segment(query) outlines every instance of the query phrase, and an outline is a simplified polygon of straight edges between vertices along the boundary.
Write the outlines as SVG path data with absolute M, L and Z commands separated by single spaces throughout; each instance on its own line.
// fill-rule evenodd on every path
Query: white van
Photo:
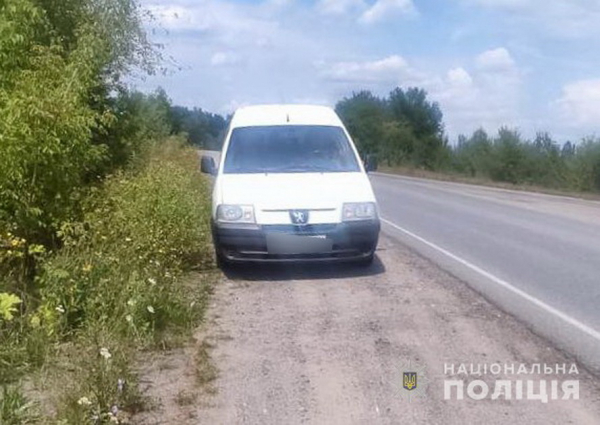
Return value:
M 210 156 L 202 156 L 201 171 L 216 175 L 212 204 L 212 231 L 218 262 L 222 265 L 233 262 L 350 261 L 369 266 L 373 259 L 380 229 L 377 203 L 364 167 L 348 133 L 337 115 L 331 108 L 305 105 L 267 105 L 246 107 L 236 110 L 224 143 L 219 167 Z

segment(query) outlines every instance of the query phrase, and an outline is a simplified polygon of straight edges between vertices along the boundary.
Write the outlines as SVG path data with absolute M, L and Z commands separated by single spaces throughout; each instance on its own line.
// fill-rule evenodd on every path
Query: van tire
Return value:
M 374 252 L 371 252 L 367 257 L 357 260 L 355 264 L 360 267 L 362 267 L 366 268 L 372 265 L 375 256 Z
M 219 269 L 224 270 L 228 269 L 231 265 L 231 262 L 222 254 L 220 249 L 217 247 L 215 247 L 215 252 L 216 264 Z

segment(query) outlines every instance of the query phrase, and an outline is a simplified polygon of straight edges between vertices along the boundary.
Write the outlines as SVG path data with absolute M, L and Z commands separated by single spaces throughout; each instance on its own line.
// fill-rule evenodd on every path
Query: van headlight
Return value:
M 217 221 L 221 223 L 255 223 L 254 207 L 251 205 L 232 205 L 222 204 L 217 207 Z
M 364 203 L 344 203 L 342 210 L 342 220 L 346 221 L 369 220 L 377 218 L 377 211 L 375 203 L 371 202 L 366 202 Z

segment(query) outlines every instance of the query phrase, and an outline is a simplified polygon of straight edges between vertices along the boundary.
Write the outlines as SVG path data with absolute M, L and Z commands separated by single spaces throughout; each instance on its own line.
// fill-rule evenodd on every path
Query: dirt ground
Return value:
M 444 364 L 554 364 L 573 363 L 572 359 L 559 352 L 514 319 L 500 311 L 462 283 L 392 239 L 382 234 L 375 264 L 371 268 L 363 269 L 348 266 L 254 267 L 230 271 L 216 288 L 206 325 L 197 332 L 195 345 L 157 358 L 142 367 L 142 379 L 148 395 L 156 400 L 156 408 L 135 418 L 136 424 L 387 424 L 410 423 L 453 424 L 600 424 L 600 380 L 580 368 L 577 376 L 534 375 L 466 377 L 452 378 L 444 374 Z M 468 382 L 480 378 L 492 386 L 495 379 L 549 380 L 579 379 L 581 399 L 568 401 L 492 400 L 489 396 L 482 400 L 444 400 L 444 379 L 464 379 Z M 402 376 L 408 362 L 419 369 L 419 394 L 412 396 L 402 388 Z

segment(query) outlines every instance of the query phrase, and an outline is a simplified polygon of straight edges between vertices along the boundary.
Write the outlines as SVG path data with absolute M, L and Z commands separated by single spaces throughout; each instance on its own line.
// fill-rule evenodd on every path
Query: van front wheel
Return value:
M 215 247 L 215 250 L 216 264 L 219 269 L 224 270 L 228 268 L 231 264 L 229 260 L 222 254 L 221 250 L 217 247 Z
M 374 256 L 375 256 L 374 252 L 371 252 L 368 256 L 357 260 L 355 264 L 360 267 L 366 267 L 364 268 L 371 266 L 374 260 Z

